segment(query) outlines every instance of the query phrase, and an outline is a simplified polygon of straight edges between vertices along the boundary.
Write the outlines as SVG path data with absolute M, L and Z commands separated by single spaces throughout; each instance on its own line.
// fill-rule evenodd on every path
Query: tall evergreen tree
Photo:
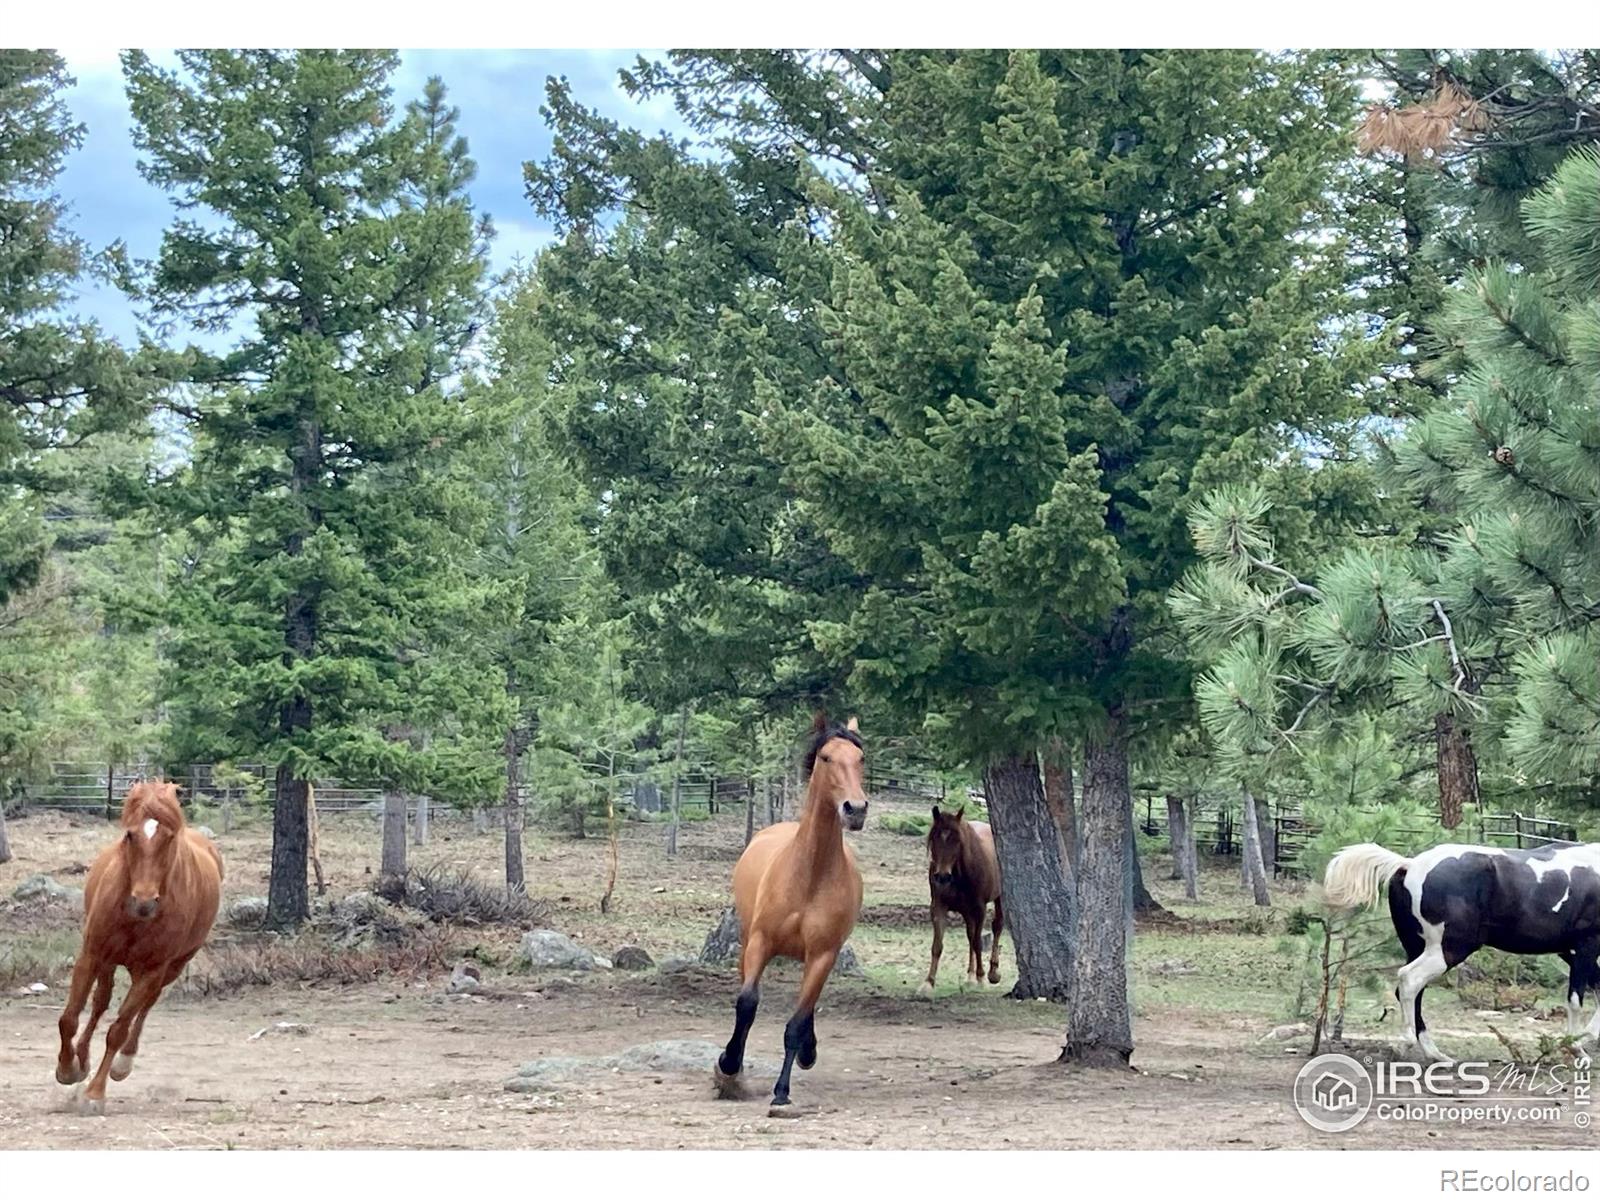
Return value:
M 470 175 L 458 140 L 441 134 L 442 91 L 396 120 L 387 81 L 398 61 L 391 51 L 192 51 L 170 72 L 136 51 L 123 58 L 144 177 L 173 194 L 184 214 L 167 230 L 146 294 L 157 316 L 180 318 L 232 337 L 226 354 L 196 355 L 193 460 L 158 489 L 164 511 L 199 535 L 192 559 L 172 582 L 170 672 L 175 746 L 237 760 L 260 755 L 277 770 L 269 921 L 285 927 L 306 917 L 307 783 L 320 770 L 377 781 L 431 769 L 425 753 L 382 732 L 402 706 L 411 672 L 459 578 L 456 553 L 472 541 L 478 507 L 470 488 L 447 479 L 447 460 L 471 430 L 461 393 L 450 385 L 468 338 L 483 268 L 482 233 L 461 187 Z
M 64 203 L 52 189 L 67 155 L 80 146 L 85 128 L 72 120 L 63 96 L 72 81 L 59 54 L 45 50 L 0 49 L 0 242 L 0 603 L 37 576 L 49 544 L 40 513 L 43 500 L 62 474 L 41 471 L 41 456 L 49 449 L 77 447 L 96 432 L 127 428 L 145 413 L 154 388 L 150 372 L 90 322 L 73 318 L 63 310 L 73 286 L 87 271 L 107 271 L 116 264 L 117 253 L 95 254 L 66 228 Z
M 939 733 L 953 754 L 983 766 L 1030 985 L 1071 1000 L 1066 1058 L 1120 1064 L 1132 1050 L 1125 985 L 1129 743 L 1183 707 L 1185 677 L 1172 669 L 1163 596 L 1190 560 L 1180 501 L 1191 490 L 1250 473 L 1290 444 L 1290 432 L 1349 415 L 1351 369 L 1327 320 L 1342 310 L 1339 252 L 1316 238 L 1329 214 L 1324 192 L 1355 108 L 1351 73 L 1326 55 L 917 52 L 675 54 L 668 64 L 643 64 L 629 82 L 647 93 L 665 92 L 727 151 L 721 162 L 686 165 L 679 147 L 629 136 L 566 104 L 555 107 L 559 163 L 540 177 L 549 193 L 593 213 L 623 199 L 642 237 L 682 255 L 688 231 L 660 227 L 658 209 L 688 195 L 754 197 L 720 225 L 723 268 L 773 306 L 761 326 L 738 304 L 658 273 L 651 279 L 680 311 L 720 315 L 721 329 L 801 340 L 806 357 L 755 358 L 747 401 L 796 516 L 856 573 L 848 613 L 812 617 L 811 634 L 859 690 Z M 1062 851 L 1040 783 L 1036 752 L 1058 733 L 1085 741 L 1075 954 L 1068 960 Z M 691 388 L 705 380 L 695 356 L 666 355 Z M 614 241 L 603 260 L 611 271 L 642 252 Z

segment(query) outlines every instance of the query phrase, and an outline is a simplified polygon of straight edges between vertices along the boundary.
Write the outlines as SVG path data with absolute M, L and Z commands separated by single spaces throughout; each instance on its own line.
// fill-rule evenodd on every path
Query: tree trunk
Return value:
M 1461 726 L 1452 714 L 1440 711 L 1435 718 L 1436 740 L 1436 766 L 1439 798 L 1440 823 L 1446 829 L 1454 829 L 1460 825 L 1466 806 L 1477 804 L 1479 799 L 1478 769 L 1469 731 Z
M 1112 715 L 1106 728 L 1086 739 L 1085 777 L 1079 814 L 1080 855 L 1076 879 L 1076 918 L 1067 1033 L 1060 1061 L 1100 1067 L 1127 1065 L 1133 1049 L 1127 975 L 1130 952 L 1128 900 L 1128 848 L 1132 807 L 1126 734 L 1119 715 Z
M 763 780 L 763 789 L 766 803 L 767 817 L 766 824 L 769 826 L 777 822 L 776 800 L 778 789 L 774 787 L 774 782 L 769 776 Z
M 402 792 L 390 791 L 383 796 L 382 853 L 379 879 L 397 879 L 404 876 L 407 868 L 406 857 L 406 800 Z
M 1070 881 L 1077 864 L 1079 846 L 1070 756 L 1061 738 L 1052 738 L 1041 756 L 1045 798 L 1061 836 Z
M 1183 803 L 1180 797 L 1172 793 L 1168 793 L 1165 798 L 1168 818 L 1169 844 L 1172 862 L 1168 879 L 1177 880 L 1186 878 L 1184 859 L 1185 823 L 1185 815 Z
M 1147 889 L 1144 883 L 1141 863 L 1138 853 L 1136 832 L 1130 815 L 1127 846 L 1130 903 L 1133 912 L 1158 912 L 1164 910 Z
M 4 800 L 0 797 L 0 864 L 8 862 L 12 859 L 13 855 L 10 847 L 4 811 Z
M 670 814 L 667 841 L 667 855 L 672 858 L 676 856 L 681 808 L 683 758 L 689 709 L 685 703 L 680 710 L 674 765 L 674 773 Z
M 520 774 L 521 744 L 514 724 L 507 732 L 503 746 L 506 776 L 503 803 L 505 878 L 507 891 L 513 895 L 525 892 L 523 849 L 524 810 Z
M 288 929 L 303 923 L 309 915 L 309 898 L 307 880 L 309 835 L 308 822 L 308 782 L 294 777 L 293 768 L 283 763 L 276 772 L 272 849 L 269 888 L 267 925 L 275 929 Z
M 1180 798 L 1168 796 L 1169 819 L 1175 818 L 1177 832 L 1174 836 L 1174 856 L 1178 876 L 1184 880 L 1186 898 L 1192 900 L 1198 900 L 1197 858 L 1194 823 L 1195 814 L 1192 807 L 1198 801 L 1191 799 L 1187 804 Z
M 1243 787 L 1243 854 L 1248 881 L 1256 906 L 1271 907 L 1271 901 L 1262 853 L 1258 808 L 1255 798 L 1248 788 Z
M 422 846 L 427 844 L 428 834 L 430 801 L 426 793 L 417 796 L 416 805 L 416 812 L 413 833 L 414 844 Z
M 1191 795 L 1185 806 L 1185 864 L 1186 897 L 1192 900 L 1198 900 L 1198 854 L 1196 828 L 1199 815 L 1200 797 Z
M 1005 931 L 1010 933 L 1019 975 L 1011 996 L 1018 999 L 1045 998 L 1064 1001 L 1068 993 L 1072 956 L 1072 898 L 1059 828 L 1048 806 L 1036 758 L 1030 754 L 996 760 L 984 770 L 988 812 L 1001 870 Z

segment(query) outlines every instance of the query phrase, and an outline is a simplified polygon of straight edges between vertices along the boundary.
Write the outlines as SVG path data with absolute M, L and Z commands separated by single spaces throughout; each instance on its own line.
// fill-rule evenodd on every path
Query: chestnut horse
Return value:
M 935 806 L 928 841 L 929 861 L 928 874 L 934 935 L 929 972 L 920 990 L 932 993 L 943 948 L 946 913 L 961 915 L 965 924 L 969 950 L 966 978 L 980 987 L 983 979 L 982 928 L 989 902 L 994 905 L 989 983 L 999 983 L 999 952 L 1003 920 L 1000 868 L 991 830 L 987 823 L 963 820 L 964 807 L 948 815 Z
M 792 1065 L 809 1070 L 817 1060 L 814 1012 L 820 993 L 861 909 L 864 885 L 852 851 L 844 842 L 843 829 L 861 830 L 869 807 L 863 786 L 863 748 L 854 717 L 845 725 L 831 724 L 819 713 L 813 728 L 813 741 L 804 763 L 810 783 L 802 820 L 771 825 L 753 837 L 733 872 L 734 904 L 741 926 L 741 989 L 736 1000 L 734 1034 L 713 1069 L 718 1091 L 725 1098 L 739 1097 L 746 1040 L 757 1011 L 761 973 L 775 956 L 801 960 L 804 965 L 797 1005 L 784 1030 L 785 1059 L 774 1089 L 769 1115 L 782 1115 L 788 1105 Z
M 112 996 L 116 966 L 126 967 L 132 983 L 106 1036 L 105 1054 L 83 1097 L 87 1113 L 104 1114 L 107 1077 L 120 1081 L 130 1074 L 145 1019 L 165 987 L 175 980 L 206 939 L 218 911 L 223 870 L 220 853 L 210 839 L 186 827 L 175 783 L 158 780 L 137 782 L 127 794 L 121 817 L 122 837 L 98 855 L 85 882 L 83 937 L 66 1006 L 59 1020 L 61 1044 L 55 1078 L 65 1086 L 87 1078 L 91 1037 Z M 74 1047 L 73 1040 L 91 985 L 95 988 L 88 1023 Z

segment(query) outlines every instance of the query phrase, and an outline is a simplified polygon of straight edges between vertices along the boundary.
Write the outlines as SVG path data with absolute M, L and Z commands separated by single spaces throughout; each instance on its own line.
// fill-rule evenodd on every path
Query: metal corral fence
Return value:
M 21 788 L 25 806 L 102 813 L 109 816 L 119 811 L 127 790 L 140 779 L 161 775 L 182 784 L 191 798 L 212 805 L 241 804 L 254 793 L 271 805 L 275 770 L 262 764 L 240 764 L 218 770 L 217 764 L 193 764 L 181 771 L 148 763 L 116 764 L 54 763 L 47 778 Z M 318 811 L 333 812 L 356 810 L 381 802 L 383 793 L 380 789 L 350 787 L 336 780 L 317 780 L 313 781 Z

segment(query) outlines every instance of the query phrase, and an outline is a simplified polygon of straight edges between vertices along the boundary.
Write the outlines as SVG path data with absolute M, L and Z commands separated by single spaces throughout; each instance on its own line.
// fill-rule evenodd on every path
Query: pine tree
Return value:
M 473 543 L 477 498 L 445 469 L 471 427 L 460 389 L 449 386 L 469 336 L 483 267 L 481 231 L 461 187 L 469 176 L 457 139 L 441 134 L 442 91 L 397 121 L 386 82 L 398 63 L 392 52 L 182 52 L 178 71 L 159 70 L 142 52 L 123 59 L 143 175 L 174 195 L 185 214 L 168 229 L 145 293 L 156 313 L 231 335 L 231 351 L 194 357 L 193 459 L 158 490 L 166 518 L 195 532 L 193 556 L 171 584 L 169 694 L 175 757 L 263 758 L 276 767 L 270 922 L 287 927 L 307 916 L 307 784 L 321 770 L 349 779 L 438 781 L 449 754 L 427 755 L 382 733 L 423 685 L 414 675 L 450 612 L 463 610 L 456 553 Z M 474 712 L 466 700 L 503 692 L 501 683 L 430 672 L 426 686 L 454 698 L 434 711 Z M 453 742 L 490 749 L 474 763 L 492 778 L 495 730 L 467 729 Z
M 1021 956 L 1035 965 L 1030 986 L 1069 997 L 1068 1059 L 1121 1064 L 1132 1050 L 1125 981 L 1130 745 L 1182 709 L 1187 679 L 1172 669 L 1163 596 L 1192 559 L 1181 519 L 1185 494 L 1252 473 L 1302 431 L 1351 414 L 1354 359 L 1327 320 L 1343 312 L 1339 252 L 1318 240 L 1355 95 L 1349 71 L 1326 56 L 1072 52 L 756 52 L 675 55 L 629 76 L 642 92 L 673 95 L 687 118 L 729 150 L 720 163 L 686 163 L 682 152 L 553 104 L 561 162 L 539 178 L 544 191 L 592 217 L 620 201 L 632 240 L 611 242 L 601 260 L 614 272 L 668 253 L 679 272 L 702 232 L 671 206 L 716 199 L 718 265 L 734 279 L 708 295 L 703 269 L 686 279 L 650 272 L 662 306 L 706 322 L 707 338 L 648 347 L 686 389 L 706 386 L 698 349 L 719 329 L 799 342 L 793 354 L 757 340 L 739 406 L 764 434 L 762 457 L 786 468 L 770 493 L 855 573 L 847 611 L 810 617 L 811 637 L 858 691 L 918 725 L 985 772 Z M 1061 843 L 1042 790 L 1036 754 L 1056 735 L 1084 742 L 1084 785 L 1076 912 L 1063 878 Z M 679 463 L 626 404 L 628 426 L 666 471 Z M 732 465 L 702 438 L 695 443 L 724 474 Z M 734 436 L 730 420 L 709 425 L 715 438 Z
M 41 456 L 48 450 L 81 447 L 93 434 L 132 427 L 147 411 L 154 386 L 148 362 L 133 360 L 93 324 L 63 313 L 74 284 L 88 271 L 109 272 L 119 259 L 115 250 L 97 256 L 64 226 L 64 202 L 51 190 L 67 155 L 80 146 L 85 128 L 71 119 L 62 94 L 73 83 L 60 56 L 51 51 L 0 49 L 0 250 L 0 604 L 37 577 L 50 543 L 40 514 L 43 499 L 61 475 L 41 472 Z

